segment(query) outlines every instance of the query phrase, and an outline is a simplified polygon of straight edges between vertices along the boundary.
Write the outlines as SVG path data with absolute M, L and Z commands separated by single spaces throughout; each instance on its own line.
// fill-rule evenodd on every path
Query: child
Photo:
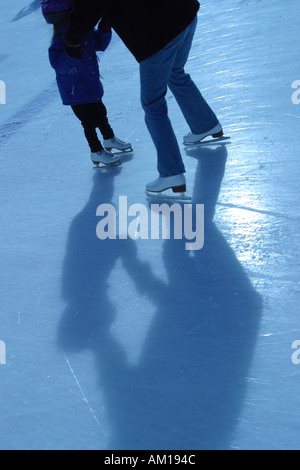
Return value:
M 81 122 L 84 129 L 85 136 L 91 149 L 91 160 L 96 165 L 112 166 L 120 164 L 120 160 L 110 152 L 113 148 L 122 151 L 132 151 L 131 144 L 123 142 L 116 137 L 108 121 L 106 108 L 102 101 L 104 91 L 101 81 L 96 51 L 104 51 L 110 43 L 112 35 L 110 26 L 104 19 L 100 22 L 98 28 L 89 33 L 79 48 L 66 47 L 63 35 L 68 29 L 70 13 L 73 9 L 73 0 L 45 0 L 41 2 L 43 13 L 48 23 L 54 24 L 54 34 L 49 53 L 50 62 L 56 73 L 58 87 L 64 105 L 70 105 L 74 113 Z M 104 140 L 103 147 L 97 136 L 96 128 L 99 128 Z

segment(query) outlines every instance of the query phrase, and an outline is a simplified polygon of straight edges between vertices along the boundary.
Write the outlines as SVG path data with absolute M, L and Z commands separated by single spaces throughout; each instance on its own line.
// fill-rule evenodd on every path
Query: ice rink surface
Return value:
M 115 34 L 110 48 L 99 58 L 110 122 L 119 138 L 133 142 L 134 152 L 123 157 L 123 167 L 104 171 L 92 169 L 82 129 L 69 108 L 62 107 L 47 54 L 52 31 L 40 14 L 38 1 L 12 0 L 1 5 L 0 32 L 0 76 L 3 102 L 0 106 L 0 300 L 0 449 L 18 450 L 163 449 L 174 450 L 209 449 L 300 449 L 300 365 L 295 342 L 300 341 L 299 312 L 300 297 L 299 264 L 300 233 L 299 194 L 300 166 L 300 105 L 295 82 L 300 81 L 299 42 L 300 0 L 233 0 L 203 1 L 196 34 L 187 69 L 223 123 L 225 133 L 231 136 L 231 144 L 181 149 L 187 169 L 188 190 L 195 204 L 205 204 L 205 244 L 203 250 L 187 252 L 184 240 L 98 240 L 96 208 L 103 203 L 118 206 L 119 196 L 127 196 L 129 204 L 148 204 L 144 192 L 146 183 L 157 177 L 155 150 L 145 126 L 139 99 L 138 65 Z M 170 114 L 179 143 L 189 130 L 171 94 L 167 96 Z

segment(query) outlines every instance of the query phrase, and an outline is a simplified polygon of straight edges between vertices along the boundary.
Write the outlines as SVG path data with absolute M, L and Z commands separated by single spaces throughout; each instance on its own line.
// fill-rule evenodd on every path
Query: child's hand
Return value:
M 98 29 L 102 31 L 103 32 L 110 32 L 111 30 L 111 26 L 109 22 L 106 18 L 102 18 L 99 24 Z

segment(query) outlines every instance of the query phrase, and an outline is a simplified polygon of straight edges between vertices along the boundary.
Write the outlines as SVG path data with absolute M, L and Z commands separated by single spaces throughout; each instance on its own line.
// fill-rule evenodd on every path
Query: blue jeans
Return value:
M 185 169 L 178 143 L 168 115 L 166 96 L 168 86 L 173 94 L 192 132 L 198 134 L 209 131 L 218 124 L 218 119 L 207 103 L 191 78 L 184 70 L 191 48 L 197 24 L 197 17 L 185 30 L 165 47 L 151 57 L 143 61 L 140 65 L 141 95 L 141 101 L 145 114 L 145 121 L 157 151 L 158 159 L 158 169 L 160 176 L 165 177 L 184 173 Z

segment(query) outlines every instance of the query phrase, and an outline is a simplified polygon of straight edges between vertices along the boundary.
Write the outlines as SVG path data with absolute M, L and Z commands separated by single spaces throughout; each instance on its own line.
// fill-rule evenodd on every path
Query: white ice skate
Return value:
M 99 166 L 107 167 L 114 166 L 119 166 L 121 163 L 119 158 L 115 156 L 111 153 L 106 151 L 107 150 L 102 150 L 100 151 L 95 153 L 91 152 L 91 159 L 94 164 L 94 165 Z
M 184 136 L 184 145 L 195 145 L 203 142 L 205 138 L 210 136 L 214 138 L 208 142 L 213 143 L 215 143 L 221 141 L 226 140 L 230 137 L 224 137 L 224 133 L 221 125 L 220 123 L 212 129 L 206 132 L 201 134 L 197 134 L 189 133 L 188 135 Z
M 123 141 L 122 141 L 116 137 L 113 137 L 113 138 L 106 140 L 103 141 L 104 146 L 107 151 L 111 152 L 114 150 L 118 151 L 113 153 L 120 153 L 131 152 L 133 151 L 131 143 L 127 143 Z
M 163 200 L 190 200 L 192 199 L 186 196 L 186 179 L 184 174 L 180 174 L 175 176 L 167 177 L 160 177 L 156 180 L 148 184 L 146 188 L 146 195 L 151 198 L 157 198 Z M 175 194 L 169 195 L 170 191 L 170 190 Z

